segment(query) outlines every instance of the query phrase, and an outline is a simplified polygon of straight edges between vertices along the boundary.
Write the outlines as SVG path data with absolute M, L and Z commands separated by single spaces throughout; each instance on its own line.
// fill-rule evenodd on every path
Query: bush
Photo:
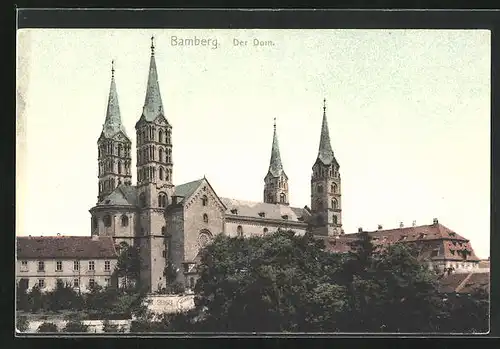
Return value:
M 66 325 L 63 330 L 65 332 L 87 332 L 88 330 L 88 326 L 84 324 L 80 321 L 68 321 Z
M 42 333 L 54 333 L 58 332 L 57 326 L 53 323 L 49 322 L 43 322 L 38 328 L 37 332 Z
M 107 319 L 103 321 L 103 332 L 107 332 L 107 333 L 111 332 L 114 333 L 119 332 L 118 325 L 114 324 L 113 324 Z
M 29 321 L 28 321 L 26 316 L 17 316 L 16 321 L 16 329 L 20 332 L 26 332 L 29 326 Z

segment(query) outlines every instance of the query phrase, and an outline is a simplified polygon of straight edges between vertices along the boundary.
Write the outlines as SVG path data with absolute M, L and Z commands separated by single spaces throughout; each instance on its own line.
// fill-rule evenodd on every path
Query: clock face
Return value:
M 199 237 L 198 238 L 198 246 L 201 248 L 205 247 L 210 241 L 210 236 L 208 234 L 204 233 L 200 233 Z

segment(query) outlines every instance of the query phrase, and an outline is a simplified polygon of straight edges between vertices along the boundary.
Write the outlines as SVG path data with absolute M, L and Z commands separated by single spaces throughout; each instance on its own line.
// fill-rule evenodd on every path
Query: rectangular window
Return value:
M 88 266 L 88 270 L 93 271 L 95 270 L 95 262 L 93 261 L 89 261 Z
M 162 251 L 162 257 L 165 258 L 166 258 L 166 251 L 164 251 L 166 250 Z
M 38 264 L 38 271 L 40 272 L 45 271 L 45 265 L 44 261 L 39 261 Z
M 73 281 L 73 286 L 75 287 L 79 287 L 79 279 L 75 278 Z
M 74 261 L 74 265 L 73 270 L 78 271 L 80 268 L 80 262 L 78 261 Z
M 95 286 L 95 280 L 93 279 L 89 279 L 89 287 L 92 288 Z
M 106 271 L 110 271 L 110 261 L 105 261 L 104 264 L 104 270 Z
M 44 279 L 40 279 L 39 278 L 38 283 L 39 288 L 44 288 L 45 286 L 45 284 Z
M 28 263 L 27 261 L 23 260 L 22 262 L 21 260 L 21 264 L 23 267 L 27 267 Z
M 62 261 L 56 261 L 56 271 L 62 271 Z

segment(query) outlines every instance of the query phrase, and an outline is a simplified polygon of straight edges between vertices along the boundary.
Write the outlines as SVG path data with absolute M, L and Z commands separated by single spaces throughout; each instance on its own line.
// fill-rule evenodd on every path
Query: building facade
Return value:
M 105 121 L 98 142 L 98 201 L 91 209 L 91 234 L 103 237 L 112 237 L 117 245 L 124 242 L 139 248 L 141 259 L 141 283 L 153 292 L 166 287 L 165 268 L 169 263 L 177 274 L 177 280 L 190 287 L 199 250 L 217 234 L 245 237 L 264 234 L 281 229 L 292 229 L 301 235 L 311 228 L 316 235 L 331 236 L 343 234 L 341 221 L 341 193 L 339 165 L 331 146 L 326 113 L 326 100 L 323 106 L 323 115 L 317 159 L 313 165 L 311 179 L 311 203 L 302 207 L 290 207 L 288 180 L 281 158 L 275 119 L 269 168 L 264 178 L 263 202 L 252 202 L 231 198 L 220 198 L 205 177 L 191 182 L 175 185 L 173 181 L 172 134 L 173 128 L 168 119 L 168 113 L 164 110 L 156 65 L 154 44 L 152 39 L 146 95 L 142 112 L 136 124 L 137 182 L 134 186 L 131 181 L 131 163 L 130 159 L 131 143 L 121 119 L 114 67 L 111 73 L 111 81 Z
M 117 262 L 117 255 L 112 237 L 99 237 L 63 236 L 45 237 L 17 237 L 16 282 L 26 289 L 30 289 L 35 286 L 39 287 L 41 291 L 49 291 L 55 288 L 58 281 L 71 286 L 76 290 L 83 293 L 87 292 L 93 285 L 108 286 L 114 283 L 113 275 Z

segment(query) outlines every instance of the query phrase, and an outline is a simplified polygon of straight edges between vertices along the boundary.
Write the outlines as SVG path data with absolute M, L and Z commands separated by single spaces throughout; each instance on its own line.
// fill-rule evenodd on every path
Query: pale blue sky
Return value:
M 273 118 L 277 118 L 281 155 L 289 181 L 291 205 L 302 207 L 310 204 L 310 173 L 318 151 L 323 98 L 327 98 L 327 112 L 333 149 L 341 167 L 343 223 L 346 233 L 355 232 L 358 227 L 374 231 L 379 223 L 389 229 L 404 223 L 431 224 L 433 218 L 469 239 L 480 257 L 489 257 L 490 211 L 490 32 L 474 30 L 87 30 L 23 30 L 19 32 L 18 89 L 21 96 L 18 115 L 17 235 L 90 235 L 90 208 L 95 204 L 97 193 L 97 141 L 104 121 L 109 88 L 111 60 L 115 58 L 116 80 L 123 123 L 135 147 L 135 123 L 142 112 L 150 53 L 150 36 L 155 34 L 157 67 L 166 116 L 173 126 L 174 183 L 179 184 L 206 176 L 220 196 L 261 202 L 263 193 L 263 180 L 268 168 L 272 140 Z M 219 48 L 171 46 L 173 35 L 181 37 L 217 38 Z M 252 38 L 274 41 L 273 47 L 252 47 Z M 233 38 L 250 41 L 247 47 L 233 47 Z

